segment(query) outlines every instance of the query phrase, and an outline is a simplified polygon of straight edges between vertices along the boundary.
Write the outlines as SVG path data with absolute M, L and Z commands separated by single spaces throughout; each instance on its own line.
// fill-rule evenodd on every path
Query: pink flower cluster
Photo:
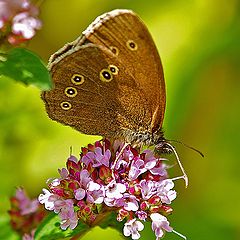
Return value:
M 11 205 L 11 209 L 8 211 L 10 216 L 10 221 L 12 228 L 16 231 L 21 235 L 23 240 L 29 240 L 34 239 L 34 233 L 36 228 L 46 215 L 46 211 L 45 210 L 36 198 L 32 199 L 29 198 L 26 193 L 22 188 L 17 188 L 15 196 L 11 197 L 10 199 Z
M 59 169 L 60 178 L 55 179 L 51 179 L 48 183 L 49 190 L 43 188 L 43 194 L 40 194 L 39 199 L 40 203 L 45 204 L 45 208 L 59 214 L 61 221 L 61 228 L 65 229 L 69 227 L 73 230 L 77 225 L 79 220 L 93 226 L 98 221 L 98 217 L 102 212 L 117 211 L 117 221 L 125 221 L 123 232 L 125 236 L 131 236 L 132 239 L 140 239 L 139 231 L 143 230 L 144 226 L 142 222 L 148 221 L 152 221 L 152 227 L 157 239 L 161 238 L 165 232 L 176 232 L 170 227 L 166 216 L 172 212 L 171 203 L 176 197 L 176 192 L 173 190 L 174 184 L 172 180 L 167 177 L 167 170 L 166 159 L 155 157 L 152 151 L 146 149 L 141 153 L 136 149 L 129 145 L 122 150 L 123 144 L 116 141 L 113 145 L 108 140 L 98 141 L 93 145 L 90 145 L 86 148 L 82 148 L 82 152 L 79 160 L 71 155 L 67 161 L 67 168 Z
M 13 45 L 19 44 L 30 39 L 35 35 L 36 31 L 41 28 L 41 21 L 37 17 L 39 13 L 38 8 L 31 3 L 30 0 L 0 0 L 0 38 L 6 38 L 9 43 Z

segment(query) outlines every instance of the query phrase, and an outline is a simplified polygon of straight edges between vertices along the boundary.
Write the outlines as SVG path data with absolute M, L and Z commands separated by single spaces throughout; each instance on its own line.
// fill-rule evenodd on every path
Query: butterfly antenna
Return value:
M 166 140 L 170 142 L 175 142 L 181 144 L 186 147 L 190 149 L 191 149 L 199 154 L 203 157 L 204 157 L 204 154 L 200 151 L 197 149 L 182 142 L 177 140 Z
M 188 184 L 188 178 L 183 166 L 175 149 L 170 143 L 166 142 L 163 144 L 165 144 L 171 149 L 175 156 L 179 166 L 183 174 L 183 176 L 179 178 L 183 178 L 184 179 L 186 188 L 187 188 Z

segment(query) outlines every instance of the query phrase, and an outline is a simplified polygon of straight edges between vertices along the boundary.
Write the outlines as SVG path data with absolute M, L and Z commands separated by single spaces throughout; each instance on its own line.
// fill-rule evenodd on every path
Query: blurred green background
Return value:
M 159 0 L 117 0 L 113 1 L 87 0 L 46 0 L 42 3 L 40 17 L 43 22 L 43 28 L 31 42 L 28 48 L 37 53 L 46 62 L 50 55 L 60 48 L 67 42 L 74 40 L 98 15 L 116 8 L 123 8 L 132 9 L 140 15 L 150 30 L 160 53 L 164 68 L 167 90 L 167 108 L 164 122 L 165 136 L 169 139 L 176 139 L 195 147 L 205 153 L 205 158 L 201 158 L 195 152 L 180 145 L 177 148 L 189 177 L 190 183 L 186 190 L 182 181 L 176 183 L 178 197 L 173 204 L 175 212 L 169 217 L 172 226 L 192 240 L 215 239 L 221 240 L 232 239 L 240 239 L 240 173 L 240 149 L 239 145 L 240 133 L 240 98 L 240 4 L 238 0 L 194 0 L 190 1 L 182 0 L 171 0 L 167 1 Z M 57 169 L 63 167 L 72 145 L 74 154 L 78 154 L 81 146 L 94 141 L 99 138 L 83 135 L 70 128 L 49 120 L 44 109 L 39 90 L 33 87 L 27 88 L 8 79 L 0 79 L 0 177 L 1 181 L 0 196 L 0 206 L 1 216 L 9 207 L 8 198 L 14 191 L 16 186 L 24 186 L 31 196 L 37 196 L 48 178 L 58 176 Z M 95 229 L 82 239 L 102 238 L 121 239 L 117 232 L 108 230 Z M 143 234 L 143 239 L 155 239 L 151 232 L 146 230 Z M 164 239 L 180 239 L 176 235 L 169 233 Z

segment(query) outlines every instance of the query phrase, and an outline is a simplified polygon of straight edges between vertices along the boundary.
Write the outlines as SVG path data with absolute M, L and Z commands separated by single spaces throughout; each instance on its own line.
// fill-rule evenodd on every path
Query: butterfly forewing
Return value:
M 147 107 L 147 101 L 144 96 L 135 84 L 134 78 L 126 73 L 126 68 L 118 62 L 118 58 L 107 49 L 91 44 L 87 44 L 76 48 L 73 52 L 66 54 L 57 62 L 51 67 L 52 78 L 55 84 L 54 89 L 43 93 L 42 97 L 46 103 L 46 108 L 50 118 L 64 124 L 69 125 L 86 134 L 101 135 L 111 137 L 121 138 L 125 129 L 137 130 L 139 126 L 146 127 L 151 123 L 146 124 L 145 119 L 150 119 L 151 115 Z M 101 78 L 101 72 L 111 73 L 110 69 L 116 71 L 111 75 L 111 79 L 107 79 Z M 133 118 L 132 115 L 137 115 L 139 118 Z
M 126 67 L 127 73 L 131 75 L 139 87 L 143 92 L 148 101 L 148 108 L 151 109 L 152 115 L 152 128 L 161 127 L 164 115 L 165 107 L 165 86 L 162 65 L 158 52 L 150 34 L 145 25 L 137 15 L 131 11 L 127 10 L 115 10 L 102 16 L 101 16 L 86 29 L 83 33 L 87 40 L 110 49 L 117 55 L 119 61 Z M 79 42 L 80 45 L 84 40 L 83 38 Z

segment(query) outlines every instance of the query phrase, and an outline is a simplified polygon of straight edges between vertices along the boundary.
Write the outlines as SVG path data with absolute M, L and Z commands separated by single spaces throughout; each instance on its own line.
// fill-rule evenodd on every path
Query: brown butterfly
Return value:
M 129 10 L 114 10 L 98 17 L 82 34 L 79 38 L 65 46 L 50 57 L 49 67 L 55 87 L 50 91 L 43 92 L 42 97 L 46 105 L 46 109 L 50 118 L 64 124 L 72 127 L 83 133 L 93 135 L 100 135 L 110 139 L 118 139 L 128 143 L 139 145 L 155 145 L 155 149 L 161 152 L 170 150 L 175 152 L 174 148 L 164 139 L 162 128 L 166 102 L 165 85 L 162 64 L 156 47 L 148 30 L 140 18 L 133 12 Z M 180 162 L 179 163 L 186 181 L 187 177 Z

